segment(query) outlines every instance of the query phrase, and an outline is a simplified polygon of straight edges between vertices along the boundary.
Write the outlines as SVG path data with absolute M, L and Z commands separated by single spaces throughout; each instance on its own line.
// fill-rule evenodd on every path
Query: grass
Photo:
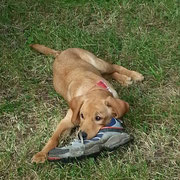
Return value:
M 158 180 L 171 179 L 175 180 L 180 178 L 180 122 L 180 79 L 180 20 L 180 5 L 178 0 L 156 0 L 152 1 L 140 0 L 129 1 L 125 0 L 100 1 L 71 1 L 65 0 L 61 1 L 39 0 L 24 1 L 2 0 L 0 7 L 1 14 L 0 19 L 0 111 L 0 179 L 124 179 L 153 179 Z M 32 51 L 28 46 L 32 43 L 40 43 L 49 47 L 62 50 L 71 47 L 77 47 L 86 49 L 106 60 L 143 73 L 146 80 L 140 84 L 134 84 L 127 88 L 120 87 L 117 83 L 113 82 L 120 96 L 130 104 L 131 111 L 124 117 L 128 131 L 135 136 L 135 142 L 127 147 L 120 148 L 115 151 L 102 153 L 99 157 L 86 159 L 77 163 L 63 164 L 59 163 L 31 164 L 31 158 L 47 141 L 59 121 L 65 114 L 68 107 L 65 101 L 54 91 L 52 83 L 52 66 L 53 58 L 44 56 Z

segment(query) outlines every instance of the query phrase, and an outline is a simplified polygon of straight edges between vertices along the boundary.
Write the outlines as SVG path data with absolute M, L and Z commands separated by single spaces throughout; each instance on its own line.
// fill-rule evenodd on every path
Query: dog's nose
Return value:
M 87 133 L 83 131 L 80 131 L 82 138 L 85 139 L 87 138 Z M 79 134 L 78 135 L 79 137 Z
M 87 137 L 87 133 L 83 131 L 82 134 L 83 139 L 86 139 Z

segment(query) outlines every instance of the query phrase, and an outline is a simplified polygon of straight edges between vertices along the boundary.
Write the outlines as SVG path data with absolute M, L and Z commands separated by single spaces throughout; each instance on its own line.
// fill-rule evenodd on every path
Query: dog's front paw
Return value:
M 143 81 L 144 80 L 144 76 L 141 74 L 135 71 L 132 71 L 131 73 L 131 77 L 133 81 Z
M 33 162 L 38 163 L 44 163 L 46 159 L 47 155 L 43 152 L 38 152 L 38 153 L 34 155 L 32 159 L 32 164 Z

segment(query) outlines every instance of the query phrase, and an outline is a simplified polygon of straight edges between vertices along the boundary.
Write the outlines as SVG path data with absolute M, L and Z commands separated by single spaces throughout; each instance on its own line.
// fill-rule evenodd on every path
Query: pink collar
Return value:
M 111 88 L 110 90 L 110 86 L 109 88 L 106 83 L 104 81 L 100 80 L 101 81 L 98 81 L 96 85 L 101 87 L 107 90 L 111 93 L 112 93 Z

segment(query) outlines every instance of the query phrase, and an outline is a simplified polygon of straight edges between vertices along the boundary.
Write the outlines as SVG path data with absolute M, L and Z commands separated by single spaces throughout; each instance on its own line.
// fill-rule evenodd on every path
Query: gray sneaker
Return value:
M 84 140 L 81 133 L 77 136 L 80 138 L 76 139 L 67 146 L 61 147 L 57 147 L 48 152 L 48 160 L 51 161 L 63 161 L 70 160 L 75 158 L 76 159 L 97 154 L 103 150 L 108 150 L 110 151 L 133 140 L 133 137 L 126 133 L 122 125 L 122 121 L 114 118 L 112 118 L 110 123 L 106 126 L 101 128 L 97 134 L 96 136 L 89 140 Z

